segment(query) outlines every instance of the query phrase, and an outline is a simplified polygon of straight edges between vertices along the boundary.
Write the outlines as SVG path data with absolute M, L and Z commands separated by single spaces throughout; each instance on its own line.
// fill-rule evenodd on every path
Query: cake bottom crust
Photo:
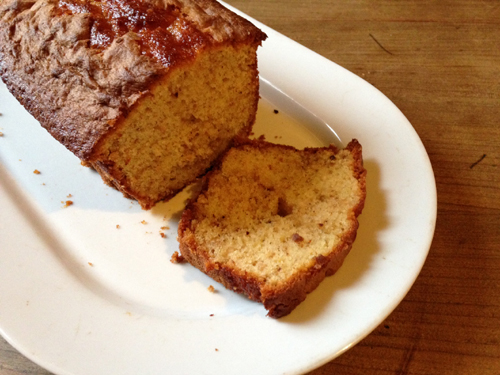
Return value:
M 342 244 L 327 257 L 316 257 L 316 264 L 306 272 L 291 280 L 283 287 L 278 290 L 266 290 L 264 281 L 256 279 L 249 275 L 238 271 L 227 266 L 212 262 L 208 257 L 204 257 L 204 252 L 198 251 L 194 235 L 188 227 L 190 212 L 185 212 L 178 232 L 183 234 L 179 237 L 181 256 L 192 265 L 226 287 L 228 289 L 246 296 L 250 299 L 262 303 L 268 312 L 267 316 L 274 318 L 280 318 L 289 314 L 302 302 L 306 299 L 307 295 L 317 288 L 326 277 L 334 275 L 342 265 L 349 252 L 356 237 L 356 228 L 354 228 Z

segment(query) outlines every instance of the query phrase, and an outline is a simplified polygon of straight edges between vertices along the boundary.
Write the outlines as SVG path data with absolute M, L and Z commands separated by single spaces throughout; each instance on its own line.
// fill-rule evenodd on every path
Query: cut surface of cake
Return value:
M 228 288 L 264 304 L 269 316 L 277 318 L 287 315 L 315 289 L 324 278 L 336 272 L 349 252 L 356 237 L 358 222 L 357 218 L 363 209 L 366 195 L 366 171 L 363 166 L 361 145 L 353 139 L 345 149 L 339 150 L 333 146 L 322 148 L 311 148 L 297 150 L 289 146 L 275 145 L 262 140 L 247 140 L 228 151 L 217 166 L 204 179 L 204 185 L 198 197 L 188 205 L 181 218 L 178 233 L 181 254 L 190 263 Z
M 248 135 L 255 120 L 259 91 L 256 50 L 266 37 L 259 29 L 213 0 L 2 0 L 0 4 L 0 74 L 9 89 L 30 113 L 55 137 L 87 165 L 93 166 L 105 180 L 128 196 L 137 199 L 143 208 L 149 209 L 158 201 L 170 197 L 205 172 L 222 153 L 230 147 L 234 136 Z

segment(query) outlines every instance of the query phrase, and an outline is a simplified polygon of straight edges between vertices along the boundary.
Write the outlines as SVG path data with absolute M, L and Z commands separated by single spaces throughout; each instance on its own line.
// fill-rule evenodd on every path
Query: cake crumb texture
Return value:
M 251 299 L 262 302 L 269 311 L 268 316 L 279 318 L 291 312 L 325 277 L 334 273 L 341 265 L 348 253 L 356 236 L 358 225 L 357 217 L 363 209 L 366 194 L 365 179 L 366 172 L 362 164 L 362 147 L 355 139 L 344 150 L 339 150 L 332 146 L 325 148 L 311 148 L 300 151 L 288 146 L 275 145 L 261 140 L 247 141 L 227 152 L 220 165 L 207 175 L 203 190 L 195 201 L 189 204 L 181 219 L 179 230 L 180 251 L 185 259 L 230 289 L 245 294 Z

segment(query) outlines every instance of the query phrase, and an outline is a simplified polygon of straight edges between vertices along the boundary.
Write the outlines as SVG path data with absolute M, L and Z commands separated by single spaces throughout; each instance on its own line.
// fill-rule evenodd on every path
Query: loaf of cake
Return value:
M 234 137 L 248 135 L 255 119 L 259 92 L 256 50 L 266 37 L 259 29 L 213 0 L 0 0 L 0 75 L 10 91 L 50 134 L 81 159 L 83 164 L 94 167 L 105 181 L 139 202 L 144 209 L 150 209 L 157 201 L 169 198 L 206 171 L 220 155 L 230 147 Z
M 178 238 L 182 257 L 227 288 L 246 295 L 251 299 L 263 303 L 270 317 L 278 318 L 288 314 L 305 299 L 307 294 L 315 289 L 325 277 L 334 274 L 339 268 L 348 254 L 355 239 L 358 227 L 357 217 L 363 209 L 366 195 L 365 179 L 366 171 L 363 166 L 361 145 L 354 139 L 344 149 L 340 150 L 332 147 L 297 150 L 292 147 L 272 144 L 262 140 L 246 140 L 228 151 L 217 166 L 205 176 L 202 190 L 198 197 L 188 205 L 182 216 L 178 231 Z

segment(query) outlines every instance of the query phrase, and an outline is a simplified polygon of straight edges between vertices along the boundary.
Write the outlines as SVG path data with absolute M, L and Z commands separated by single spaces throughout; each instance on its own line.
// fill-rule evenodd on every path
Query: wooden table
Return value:
M 362 77 L 386 94 L 410 120 L 425 145 L 434 169 L 438 193 L 438 218 L 435 236 L 428 259 L 417 281 L 402 303 L 376 330 L 348 352 L 311 373 L 315 375 L 334 374 L 410 374 L 435 375 L 478 374 L 500 374 L 500 2 L 496 0 L 475 1 L 471 0 L 442 1 L 414 0 L 399 1 L 277 0 L 229 0 L 231 4 L 260 21 Z M 0 375 L 49 373 L 31 363 L 0 338 Z

